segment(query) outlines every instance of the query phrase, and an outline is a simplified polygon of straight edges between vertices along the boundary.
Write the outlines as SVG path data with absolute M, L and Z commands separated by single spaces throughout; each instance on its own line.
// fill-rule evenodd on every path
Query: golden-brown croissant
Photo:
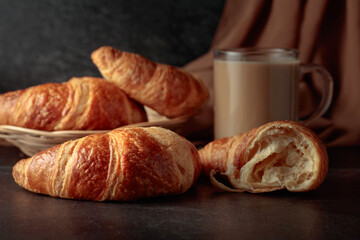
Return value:
M 209 175 L 213 184 L 225 190 L 237 192 L 246 191 L 257 193 L 285 189 L 296 192 L 313 190 L 319 186 L 325 178 L 328 168 L 328 158 L 326 149 L 313 131 L 299 123 L 287 121 L 276 121 L 261 126 L 241 135 L 237 135 L 232 137 L 219 139 L 213 141 L 200 150 L 200 160 L 204 173 Z M 230 187 L 215 178 L 217 174 L 225 175 L 231 187 Z
M 64 198 L 101 201 L 108 200 L 128 201 L 157 196 L 183 193 L 191 187 L 198 177 L 200 173 L 199 155 L 195 146 L 184 138 L 169 130 L 157 127 L 145 128 L 134 127 L 114 130 L 105 134 L 95 134 L 73 141 L 66 142 L 39 153 L 30 158 L 19 161 L 13 168 L 13 177 L 19 185 L 33 192 Z
M 162 115 L 169 117 L 175 117 L 194 113 L 200 107 L 201 107 L 208 98 L 209 94 L 204 84 L 189 73 L 169 65 L 156 63 L 137 54 L 121 51 L 109 46 L 103 46 L 96 50 L 91 54 L 91 58 L 104 78 L 117 84 L 122 89 L 132 98 L 141 103 L 153 109 Z
M 67 82 L 61 83 L 47 83 L 21 90 L 10 92 L 0 95 L 0 124 L 11 125 L 28 128 L 48 131 L 57 130 L 104 130 L 113 129 L 125 125 L 138 122 L 142 122 L 147 120 L 146 114 L 144 108 L 139 104 L 132 100 L 119 88 L 114 84 L 107 81 L 101 78 L 87 77 L 81 78 L 72 78 Z

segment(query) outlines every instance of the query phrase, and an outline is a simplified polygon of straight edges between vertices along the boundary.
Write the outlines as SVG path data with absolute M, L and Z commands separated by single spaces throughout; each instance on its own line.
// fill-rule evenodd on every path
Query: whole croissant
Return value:
M 200 159 L 204 173 L 209 175 L 213 184 L 224 190 L 238 192 L 245 191 L 257 193 L 285 189 L 296 192 L 313 190 L 319 186 L 325 178 L 328 168 L 328 158 L 326 149 L 314 132 L 299 123 L 287 121 L 276 121 L 264 125 L 254 129 L 244 134 L 226 138 L 218 139 L 210 143 L 200 150 Z M 219 174 L 225 176 L 231 186 L 226 185 L 215 176 Z
M 0 124 L 11 125 L 28 128 L 48 131 L 57 130 L 104 130 L 113 129 L 125 125 L 138 122 L 142 122 L 147 120 L 146 114 L 143 107 L 129 98 L 122 90 L 112 83 L 100 78 L 87 77 L 81 78 L 72 78 L 67 82 L 61 83 L 49 83 L 31 87 L 24 90 L 18 90 L 0 95 Z
M 66 142 L 39 153 L 30 158 L 19 161 L 13 168 L 13 177 L 19 185 L 30 191 L 63 198 L 102 201 L 109 200 L 128 201 L 157 196 L 183 193 L 191 187 L 198 177 L 200 173 L 199 155 L 194 145 L 172 131 L 157 127 L 145 128 L 134 127 L 115 130 L 105 134 L 95 134 L 73 141 Z
M 121 51 L 109 46 L 103 46 L 96 50 L 91 54 L 91 58 L 104 78 L 116 84 L 127 93 L 130 97 L 143 104 L 153 109 L 162 115 L 169 117 L 175 117 L 194 113 L 208 99 L 209 94 L 205 86 L 202 82 L 190 74 L 178 68 L 168 65 L 156 63 L 137 54 Z

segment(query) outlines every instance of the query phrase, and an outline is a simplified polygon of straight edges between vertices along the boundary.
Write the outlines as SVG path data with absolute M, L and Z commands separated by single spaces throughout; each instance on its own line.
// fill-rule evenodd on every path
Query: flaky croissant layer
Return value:
M 267 192 L 286 188 L 287 190 L 296 192 L 313 190 L 318 187 L 324 180 L 328 169 L 328 158 L 326 149 L 314 132 L 299 123 L 287 121 L 277 121 L 266 124 L 241 135 L 216 140 L 210 143 L 200 150 L 200 157 L 204 173 L 210 175 L 213 184 L 225 190 L 232 191 Z M 221 174 L 227 177 L 232 187 L 227 186 L 216 179 L 216 174 Z
M 143 128 L 134 127 L 115 130 L 106 134 L 95 134 L 74 141 L 70 141 L 41 152 L 30 158 L 19 161 L 13 168 L 13 176 L 17 184 L 32 192 L 45 194 L 56 197 L 76 199 L 102 201 L 109 200 L 128 201 L 157 196 L 183 193 L 191 187 L 198 177 L 200 173 L 199 157 L 198 152 L 194 145 L 182 137 L 171 131 L 159 127 Z
M 10 92 L 0 95 L 0 124 L 11 125 L 28 128 L 48 131 L 59 130 L 108 130 L 132 123 L 147 121 L 147 117 L 144 108 L 130 98 L 119 88 L 114 84 L 100 78 L 90 77 L 75 78 L 75 77 L 64 83 L 47 83 L 21 90 Z

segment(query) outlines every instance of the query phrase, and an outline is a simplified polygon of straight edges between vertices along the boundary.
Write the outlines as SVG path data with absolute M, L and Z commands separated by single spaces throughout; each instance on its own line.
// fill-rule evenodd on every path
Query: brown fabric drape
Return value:
M 294 48 L 300 50 L 300 60 L 305 63 L 313 63 L 321 65 L 329 71 L 334 79 L 334 97 L 330 108 L 323 117 L 313 122 L 310 126 L 328 146 L 341 145 L 360 145 L 360 0 L 344 0 L 340 1 L 320 0 L 227 0 L 210 49 L 206 54 L 184 66 L 184 68 L 198 75 L 205 83 L 211 91 L 211 97 L 205 116 L 199 118 L 204 126 L 211 125 L 213 97 L 213 49 L 218 48 L 241 47 L 273 47 Z M 321 95 L 321 85 L 315 76 L 305 76 L 300 85 L 300 116 L 305 116 L 313 111 L 317 105 Z

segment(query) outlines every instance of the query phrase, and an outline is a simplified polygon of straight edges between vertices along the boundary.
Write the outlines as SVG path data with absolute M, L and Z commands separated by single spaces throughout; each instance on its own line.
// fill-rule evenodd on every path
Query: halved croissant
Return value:
M 103 46 L 96 50 L 91 54 L 91 58 L 104 78 L 116 84 L 127 93 L 130 97 L 143 104 L 153 109 L 162 115 L 169 117 L 174 117 L 191 114 L 201 107 L 208 98 L 209 94 L 204 84 L 189 73 L 169 65 L 156 63 L 137 54 L 121 51 L 109 46 Z
M 215 140 L 200 150 L 200 160 L 204 173 L 209 175 L 213 184 L 225 190 L 237 192 L 246 191 L 257 193 L 262 192 L 267 192 L 286 188 L 287 190 L 297 192 L 313 190 L 319 186 L 325 178 L 328 168 L 328 158 L 326 149 L 313 131 L 299 123 L 287 121 L 275 121 L 256 128 L 244 134 Z M 221 174 L 226 176 L 231 186 L 230 187 L 216 179 L 216 174 Z
M 169 130 L 157 127 L 145 128 L 134 127 L 115 130 L 105 134 L 95 134 L 73 141 L 66 142 L 39 153 L 30 158 L 19 161 L 13 168 L 13 177 L 18 184 L 30 191 L 63 198 L 102 201 L 111 200 L 127 201 L 157 196 L 183 193 L 191 187 L 198 177 L 200 173 L 199 155 L 195 146 L 184 138 Z
M 147 117 L 144 108 L 130 98 L 119 88 L 114 84 L 100 78 L 88 77 L 72 78 L 67 82 L 61 83 L 49 83 L 31 87 L 24 90 L 18 90 L 0 95 L 0 124 L 11 125 L 28 128 L 48 131 L 57 130 L 104 130 L 113 129 L 125 125 L 133 123 L 146 121 Z

